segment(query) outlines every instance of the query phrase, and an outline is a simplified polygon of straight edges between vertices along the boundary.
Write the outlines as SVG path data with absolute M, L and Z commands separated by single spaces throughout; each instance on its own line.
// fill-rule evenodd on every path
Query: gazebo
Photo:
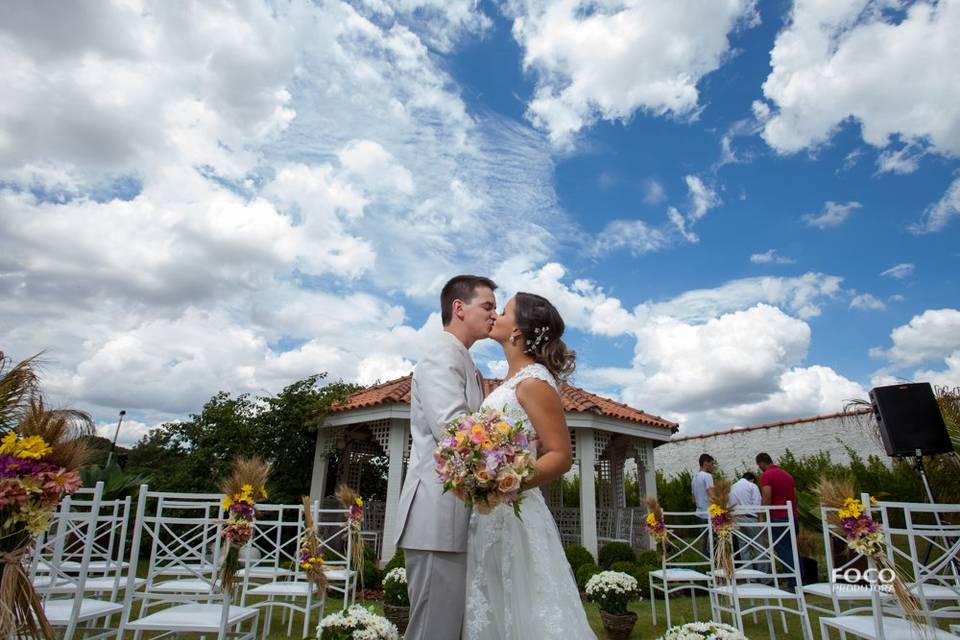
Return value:
M 558 525 L 564 544 L 581 543 L 596 556 L 599 542 L 615 539 L 624 540 L 639 548 L 648 545 L 643 522 L 644 507 L 626 507 L 625 480 L 628 469 L 635 471 L 641 496 L 656 495 L 654 448 L 668 441 L 678 428 L 677 424 L 568 384 L 563 384 L 561 394 L 574 454 L 574 467 L 580 475 L 580 507 L 564 506 L 560 481 L 544 486 L 543 492 Z M 399 498 L 411 444 L 410 429 L 410 392 L 412 376 L 408 375 L 358 391 L 333 407 L 318 431 L 311 486 L 311 499 L 324 499 L 335 489 L 326 485 L 330 453 L 337 449 L 341 454 L 336 481 L 359 487 L 362 460 L 386 455 L 389 461 L 385 503 L 367 503 L 364 529 L 376 533 L 380 547 L 380 558 L 387 562 L 396 551 L 393 542 Z M 484 380 L 485 394 L 499 385 L 501 380 Z

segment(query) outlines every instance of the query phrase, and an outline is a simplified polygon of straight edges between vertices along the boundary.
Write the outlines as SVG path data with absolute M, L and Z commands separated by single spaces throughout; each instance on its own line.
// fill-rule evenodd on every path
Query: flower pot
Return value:
M 632 630 L 637 622 L 638 616 L 635 612 L 628 612 L 625 614 L 612 614 L 601 610 L 600 615 L 608 640 L 627 640 L 631 634 Z
M 401 635 L 405 633 L 409 619 L 409 606 L 398 606 L 385 603 L 383 607 L 384 611 L 384 616 L 394 624 L 398 629 Z

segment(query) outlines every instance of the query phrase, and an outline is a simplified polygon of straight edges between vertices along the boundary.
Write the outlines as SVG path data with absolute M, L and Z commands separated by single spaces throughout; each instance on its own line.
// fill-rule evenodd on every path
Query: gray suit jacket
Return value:
M 483 399 L 480 375 L 468 351 L 456 337 L 444 330 L 415 368 L 411 386 L 411 407 L 410 411 L 412 446 L 406 476 L 400 496 L 396 542 L 399 548 L 449 552 L 465 552 L 469 512 L 452 493 L 442 494 L 442 485 L 435 471 L 433 454 L 445 426 L 457 417 L 478 410 Z

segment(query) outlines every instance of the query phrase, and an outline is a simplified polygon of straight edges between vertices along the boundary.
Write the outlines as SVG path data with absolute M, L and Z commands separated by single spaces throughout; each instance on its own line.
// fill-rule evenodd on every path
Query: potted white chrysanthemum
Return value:
M 362 637 L 366 640 L 399 640 L 400 636 L 396 626 L 388 620 L 359 605 L 353 605 L 347 609 L 328 615 L 321 620 L 317 629 L 317 640 L 351 640 Z
M 657 640 L 747 640 L 746 636 L 734 627 L 728 624 L 710 621 L 712 622 L 696 622 L 679 625 L 670 628 Z
M 604 571 L 596 574 L 588 580 L 585 589 L 588 599 L 598 605 L 602 622 L 608 638 L 612 640 L 626 640 L 630 635 L 638 617 L 636 613 L 628 610 L 627 605 L 632 601 L 639 598 L 639 583 L 634 577 L 624 572 L 612 571 Z
M 384 616 L 397 626 L 401 634 L 405 633 L 409 618 L 409 599 L 407 589 L 407 578 L 405 569 L 400 567 L 389 570 L 383 579 L 384 595 Z

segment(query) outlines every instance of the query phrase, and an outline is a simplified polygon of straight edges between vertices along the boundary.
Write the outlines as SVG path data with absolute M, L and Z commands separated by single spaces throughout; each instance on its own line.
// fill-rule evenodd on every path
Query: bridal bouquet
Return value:
M 499 504 L 511 505 L 516 516 L 520 518 L 521 485 L 534 474 L 530 445 L 524 419 L 512 420 L 502 412 L 487 408 L 473 414 L 458 418 L 449 425 L 434 454 L 436 471 L 443 484 L 444 492 L 451 491 L 469 508 L 475 505 L 481 513 L 487 513 Z

